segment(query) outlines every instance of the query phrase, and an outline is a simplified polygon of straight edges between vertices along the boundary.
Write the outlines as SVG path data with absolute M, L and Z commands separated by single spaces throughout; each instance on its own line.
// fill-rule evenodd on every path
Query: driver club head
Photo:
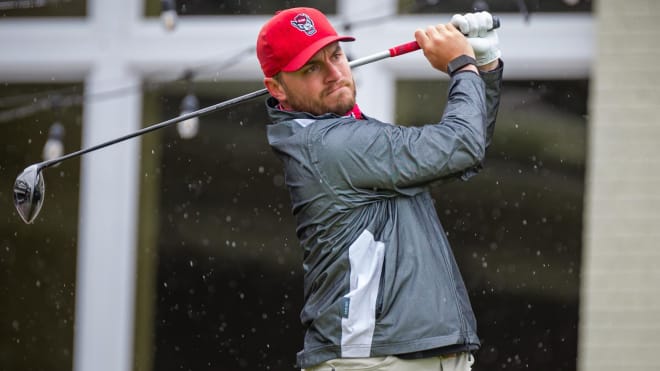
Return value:
M 38 215 L 42 207 L 44 199 L 45 186 L 43 178 L 41 174 L 41 168 L 37 165 L 31 165 L 25 169 L 22 173 L 18 175 L 14 184 L 14 205 L 20 216 L 25 223 L 31 224 Z

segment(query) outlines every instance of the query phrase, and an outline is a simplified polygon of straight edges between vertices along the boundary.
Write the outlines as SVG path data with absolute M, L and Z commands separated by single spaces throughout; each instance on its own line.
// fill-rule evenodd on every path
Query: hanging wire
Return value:
M 232 56 L 219 66 L 214 62 L 203 64 L 191 69 L 186 69 L 181 77 L 168 81 L 149 81 L 148 77 L 138 85 L 119 88 L 103 92 L 78 94 L 79 87 L 70 87 L 51 90 L 35 94 L 25 94 L 0 98 L 0 108 L 15 106 L 24 102 L 25 105 L 6 110 L 0 112 L 0 124 L 9 122 L 33 115 L 37 113 L 54 108 L 53 96 L 58 96 L 58 105 L 63 108 L 81 104 L 95 100 L 109 99 L 134 93 L 153 90 L 164 84 L 185 79 L 187 71 L 192 71 L 196 76 L 202 71 L 216 66 L 218 72 L 237 64 L 245 58 L 247 53 L 254 54 L 254 47 L 249 47 Z M 395 11 L 394 13 L 375 17 L 352 21 L 343 21 L 339 25 L 346 33 L 358 27 L 369 27 L 375 24 L 379 25 L 395 18 L 401 14 Z M 426 0 L 424 1 L 415 1 L 407 13 L 419 12 L 427 7 L 437 4 L 437 0 Z M 529 15 L 524 0 L 518 0 L 519 6 L 527 21 Z
M 49 1 L 45 0 L 12 0 L 8 1 L 7 0 L 3 1 L 0 1 L 0 10 L 5 10 L 26 9 L 33 8 L 44 7 L 48 5 Z M 52 0 L 49 2 L 53 2 Z
M 58 103 L 63 107 L 78 105 L 97 99 L 109 99 L 115 96 L 121 96 L 143 90 L 150 91 L 165 83 L 186 79 L 184 75 L 176 79 L 165 82 L 151 82 L 146 79 L 140 85 L 120 88 L 104 92 L 77 94 L 78 86 L 52 90 L 32 95 L 27 94 L 9 97 L 0 98 L 0 107 L 8 107 L 25 102 L 24 106 L 18 107 L 0 112 L 0 124 L 10 122 L 22 118 L 30 116 L 42 111 L 52 109 L 51 96 L 57 95 L 61 97 Z M 367 27 L 393 19 L 400 14 L 396 12 L 391 14 L 353 21 L 344 21 L 338 25 L 347 32 L 358 27 Z M 221 71 L 242 61 L 247 53 L 254 53 L 254 47 L 249 47 L 228 59 L 216 69 Z M 206 65 L 199 65 L 193 69 L 188 69 L 183 72 L 193 70 L 196 75 L 207 68 L 215 66 L 218 62 L 211 62 Z M 410 12 L 414 12 L 420 9 L 419 4 L 414 4 Z
M 6 123 L 33 115 L 39 112 L 52 109 L 56 107 L 65 108 L 95 101 L 110 99 L 144 91 L 152 91 L 165 84 L 177 81 L 185 80 L 187 71 L 194 71 L 195 75 L 207 70 L 215 70 L 219 72 L 239 63 L 249 54 L 254 53 L 254 47 L 249 47 L 240 51 L 226 60 L 220 65 L 216 62 L 208 62 L 200 64 L 194 68 L 187 68 L 183 74 L 172 80 L 164 81 L 151 81 L 147 78 L 139 84 L 128 86 L 106 91 L 80 94 L 65 94 L 74 91 L 78 91 L 78 87 L 58 89 L 31 95 L 26 94 L 3 98 L 0 102 L 0 106 L 5 106 L 11 103 L 24 103 L 24 105 L 0 112 L 0 123 Z M 163 71 L 154 73 L 150 76 L 163 75 Z
M 0 97 L 0 108 L 14 107 L 14 106 L 28 102 L 35 102 L 40 99 L 48 98 L 49 96 L 60 95 L 64 95 L 79 94 L 80 90 L 79 86 L 67 86 L 67 87 L 48 90 L 42 91 L 35 93 L 18 94 L 16 95 L 4 97 Z

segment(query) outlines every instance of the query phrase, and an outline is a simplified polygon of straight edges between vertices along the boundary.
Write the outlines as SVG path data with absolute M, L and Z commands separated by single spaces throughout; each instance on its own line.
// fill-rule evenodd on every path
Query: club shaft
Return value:
M 218 103 L 186 114 L 181 115 L 171 119 L 155 124 L 146 127 L 129 134 L 83 149 L 64 155 L 58 158 L 43 162 L 39 164 L 39 169 L 50 167 L 69 159 L 81 156 L 87 153 L 95 151 L 102 148 L 122 142 L 127 140 L 162 128 L 170 125 L 222 109 L 239 104 L 244 102 L 267 94 L 268 90 L 264 88 L 253 92 Z

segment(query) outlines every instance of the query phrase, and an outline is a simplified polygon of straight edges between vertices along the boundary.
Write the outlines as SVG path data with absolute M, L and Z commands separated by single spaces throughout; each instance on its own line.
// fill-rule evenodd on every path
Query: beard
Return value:
M 307 112 L 317 116 L 329 113 L 333 113 L 342 116 L 348 112 L 354 107 L 356 99 L 356 90 L 354 81 L 342 83 L 338 91 L 331 91 L 331 89 L 337 89 L 337 86 L 324 90 L 317 96 L 311 96 L 292 91 L 283 83 L 281 83 L 282 87 L 286 94 L 288 105 L 294 110 L 300 112 Z

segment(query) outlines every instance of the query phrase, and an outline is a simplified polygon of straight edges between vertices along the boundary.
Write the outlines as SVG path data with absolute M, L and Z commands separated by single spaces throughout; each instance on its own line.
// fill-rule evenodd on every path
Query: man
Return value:
M 257 54 L 265 77 L 263 81 L 271 96 L 267 101 L 267 109 L 272 122 L 267 131 L 269 143 L 283 162 L 285 175 L 297 224 L 297 235 L 304 250 L 304 306 L 300 317 L 306 329 L 304 348 L 298 355 L 298 365 L 307 370 L 469 370 L 473 361 L 471 353 L 479 347 L 475 320 L 466 290 L 427 188 L 433 182 L 468 178 L 477 173 L 492 135 L 499 102 L 502 67 L 495 31 L 488 31 L 492 26 L 492 17 L 487 13 L 456 15 L 450 23 L 416 30 L 415 38 L 432 66 L 451 75 L 446 109 L 439 122 L 421 127 L 407 127 L 383 123 L 362 113 L 356 103 L 355 83 L 339 41 L 354 41 L 352 37 L 338 35 L 322 12 L 309 8 L 294 8 L 279 12 L 262 27 L 257 42 Z

